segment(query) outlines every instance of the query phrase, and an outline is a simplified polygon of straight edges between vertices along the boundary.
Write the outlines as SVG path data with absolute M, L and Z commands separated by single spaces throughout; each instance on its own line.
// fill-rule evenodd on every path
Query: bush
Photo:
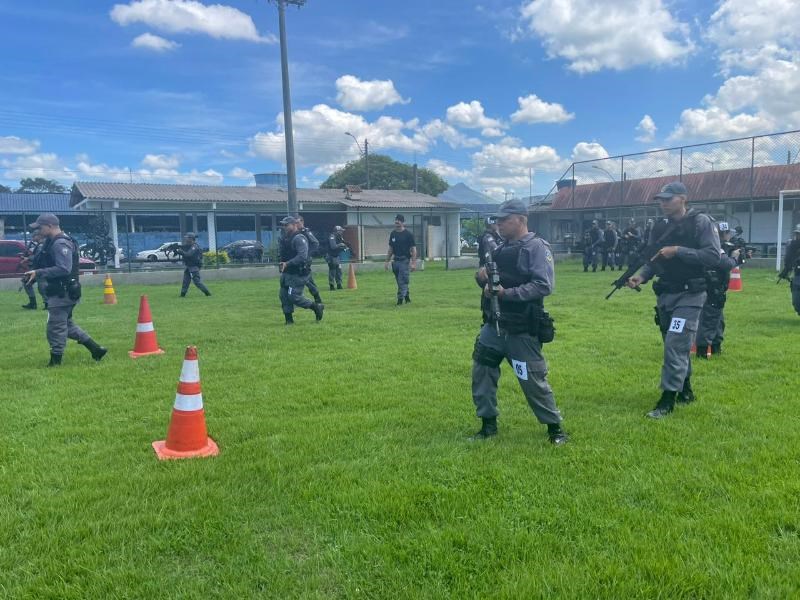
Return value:
M 217 265 L 217 261 L 221 264 L 226 264 L 230 263 L 230 259 L 228 255 L 225 251 L 219 251 L 215 252 L 209 251 L 203 253 L 203 267 L 212 267 Z

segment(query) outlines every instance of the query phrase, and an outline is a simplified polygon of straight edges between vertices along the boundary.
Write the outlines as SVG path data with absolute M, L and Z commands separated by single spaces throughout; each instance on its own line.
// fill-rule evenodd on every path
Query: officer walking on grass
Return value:
M 540 423 L 547 425 L 549 441 L 557 446 L 567 442 L 568 437 L 561 426 L 561 414 L 556 406 L 553 392 L 547 380 L 547 364 L 542 353 L 542 344 L 552 341 L 554 333 L 552 321 L 544 309 L 543 299 L 552 293 L 554 285 L 554 263 L 549 244 L 527 229 L 527 207 L 522 200 L 509 200 L 501 205 L 496 216 L 500 234 L 504 240 L 491 255 L 499 273 L 499 285 L 493 291 L 485 266 L 476 273 L 477 284 L 483 288 L 482 307 L 484 322 L 474 347 L 472 374 L 472 394 L 477 414 L 482 420 L 482 428 L 472 439 L 484 439 L 497 435 L 497 393 L 501 363 L 505 360 L 510 363 L 531 409 Z M 491 297 L 495 292 L 499 300 L 499 321 L 491 306 Z
M 196 236 L 192 233 L 187 233 L 184 237 L 182 243 L 175 251 L 181 258 L 185 266 L 180 296 L 185 298 L 191 282 L 207 296 L 211 296 L 211 293 L 202 281 L 200 271 L 203 261 L 203 254 L 202 250 L 196 242 Z
M 324 305 L 318 302 L 313 302 L 302 294 L 306 285 L 310 268 L 308 238 L 301 232 L 301 225 L 298 219 L 288 215 L 282 219 L 280 223 L 284 228 L 284 235 L 285 243 L 279 266 L 281 274 L 279 296 L 286 324 L 290 325 L 294 323 L 293 314 L 295 306 L 314 311 L 317 321 L 321 321 L 323 317 Z
M 390 235 L 385 270 L 389 269 L 390 261 L 397 285 L 397 305 L 411 302 L 409 293 L 410 271 L 416 271 L 417 251 L 413 234 L 404 227 L 405 217 L 401 214 L 397 214 L 395 218 L 395 229 Z
M 793 307 L 799 317 L 800 315 L 800 224 L 798 224 L 793 231 L 793 239 L 788 245 L 784 262 L 784 266 L 779 275 L 779 279 L 788 279 L 790 283 Z
M 711 219 L 706 215 L 687 208 L 688 192 L 683 182 L 677 181 L 664 186 L 656 196 L 666 219 L 654 225 L 651 235 L 651 242 L 660 248 L 640 270 L 627 281 L 628 287 L 635 288 L 657 275 L 659 279 L 652 285 L 657 297 L 656 314 L 664 345 L 664 350 L 661 383 L 662 394 L 655 407 L 646 416 L 655 419 L 663 418 L 672 412 L 676 402 L 687 403 L 695 399 L 690 382 L 691 370 L 690 352 L 698 327 L 699 317 L 707 295 L 707 285 L 704 270 L 718 267 L 720 259 L 720 240 Z
M 78 247 L 74 240 L 61 230 L 59 219 L 53 214 L 43 213 L 30 226 L 44 241 L 38 267 L 25 273 L 26 279 L 29 284 L 39 281 L 43 282 L 48 312 L 47 331 L 47 339 L 50 346 L 50 360 L 48 367 L 61 365 L 67 339 L 73 339 L 87 348 L 94 360 L 99 361 L 106 355 L 107 349 L 99 345 L 72 320 L 73 311 L 81 296 L 81 288 L 79 280 L 79 264 Z
M 340 260 L 341 254 L 348 248 L 343 236 L 344 228 L 337 225 L 328 237 L 325 258 L 329 268 L 328 279 L 330 290 L 342 289 L 342 272 Z

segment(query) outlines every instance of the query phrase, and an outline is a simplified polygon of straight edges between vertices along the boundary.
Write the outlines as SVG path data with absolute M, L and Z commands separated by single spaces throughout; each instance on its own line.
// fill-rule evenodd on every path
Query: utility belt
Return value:
M 81 285 L 78 278 L 68 277 L 69 278 L 48 279 L 44 289 L 44 295 L 49 298 L 54 297 L 62 298 L 67 297 L 72 301 L 76 301 L 80 299 L 82 294 Z
M 528 304 L 523 311 L 515 312 L 504 312 L 501 303 L 501 315 L 499 323 L 502 330 L 511 335 L 528 334 L 536 338 L 543 344 L 552 342 L 555 336 L 554 320 L 542 306 L 534 304 Z M 495 319 L 490 307 L 490 303 L 485 303 L 483 312 L 484 322 L 494 325 Z
M 392 260 L 395 261 L 399 261 L 410 260 L 410 256 L 393 256 Z
M 311 267 L 310 263 L 306 263 L 301 266 L 295 265 L 297 264 L 287 265 L 284 269 L 284 273 L 302 276 L 308 276 L 311 272 Z
M 705 278 L 693 278 L 680 282 L 659 280 L 654 282 L 652 287 L 655 293 L 660 296 L 665 293 L 699 293 L 707 291 L 708 285 Z

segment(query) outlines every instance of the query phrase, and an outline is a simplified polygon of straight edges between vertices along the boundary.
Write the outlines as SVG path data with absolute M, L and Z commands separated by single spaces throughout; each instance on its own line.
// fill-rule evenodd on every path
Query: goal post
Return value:
M 776 272 L 781 271 L 783 236 L 782 232 L 783 226 L 783 218 L 784 200 L 786 196 L 793 196 L 800 197 L 800 190 L 781 190 L 779 193 L 778 220 L 777 228 L 776 249 Z

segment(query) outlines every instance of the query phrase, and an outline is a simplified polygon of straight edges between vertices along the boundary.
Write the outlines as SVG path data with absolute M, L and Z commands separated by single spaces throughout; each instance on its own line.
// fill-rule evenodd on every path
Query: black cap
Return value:
M 282 225 L 294 224 L 298 222 L 296 218 L 291 216 L 285 216 L 280 222 L 281 226 Z
M 668 200 L 677 195 L 688 195 L 688 191 L 685 185 L 680 180 L 664 185 L 661 189 L 659 193 L 654 196 L 657 199 L 663 199 Z
M 339 232 L 343 232 L 344 230 L 344 228 L 338 225 L 334 227 L 334 231 Z
M 515 215 L 528 216 L 528 207 L 522 200 L 516 199 L 511 199 L 501 204 L 497 212 L 494 214 L 495 218 L 500 219 Z
M 405 219 L 403 215 L 401 214 L 397 214 L 395 217 L 395 221 L 405 222 Z
M 34 230 L 44 225 L 51 226 L 59 226 L 60 222 L 57 216 L 51 213 L 44 213 L 39 215 L 35 221 L 29 225 L 30 229 Z

